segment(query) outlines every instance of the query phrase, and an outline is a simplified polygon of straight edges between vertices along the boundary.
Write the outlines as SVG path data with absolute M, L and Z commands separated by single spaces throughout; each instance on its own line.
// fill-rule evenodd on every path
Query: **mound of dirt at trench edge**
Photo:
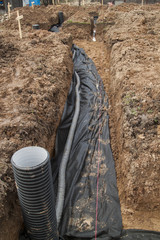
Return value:
M 35 32 L 33 31 L 27 34 L 23 33 L 23 39 L 21 40 L 13 34 L 3 30 L 0 34 L 0 53 L 1 57 L 0 64 L 1 65 L 0 72 L 0 141 L 1 141 L 0 152 L 1 156 L 0 161 L 0 210 L 0 239 L 18 239 L 18 233 L 22 225 L 22 220 L 17 197 L 10 161 L 12 154 L 17 150 L 23 147 L 33 145 L 37 145 L 45 148 L 53 155 L 55 136 L 55 132 L 59 123 L 69 88 L 72 77 L 73 66 L 72 61 L 71 50 L 72 40 L 70 35 L 58 34 L 56 35 L 47 31 L 39 30 Z

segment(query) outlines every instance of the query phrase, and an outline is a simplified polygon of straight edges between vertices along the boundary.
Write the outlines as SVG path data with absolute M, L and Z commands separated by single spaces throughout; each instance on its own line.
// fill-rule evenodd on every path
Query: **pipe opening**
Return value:
M 25 169 L 27 170 L 37 168 L 41 166 L 41 165 L 43 166 L 48 159 L 49 158 L 49 154 L 44 148 L 33 146 L 29 147 L 26 147 L 19 150 L 13 154 L 11 161 L 14 167 L 21 169 Z
M 96 15 L 92 17 L 91 20 L 91 33 L 92 39 L 95 43 L 96 39 L 96 27 L 98 16 L 99 15 Z

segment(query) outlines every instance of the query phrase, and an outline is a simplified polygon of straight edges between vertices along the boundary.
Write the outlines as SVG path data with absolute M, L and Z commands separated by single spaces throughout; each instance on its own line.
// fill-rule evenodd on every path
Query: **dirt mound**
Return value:
M 17 14 L 17 10 L 19 10 L 20 15 L 23 15 L 23 19 L 21 20 L 22 30 L 28 32 L 26 31 L 31 30 L 33 24 L 39 24 L 41 29 L 45 30 L 49 30 L 49 29 L 53 24 L 57 24 L 59 20 L 58 19 L 58 12 L 61 11 L 64 13 L 64 20 L 66 20 L 68 18 L 78 10 L 78 7 L 74 6 L 70 7 L 67 5 L 62 5 L 60 6 L 46 6 L 48 7 L 42 6 L 34 6 L 34 9 L 31 7 L 26 6 L 26 7 L 14 9 L 11 13 L 11 18 L 7 20 L 4 21 L 3 24 L 6 27 L 10 29 L 16 29 L 18 28 L 17 19 L 16 21 Z
M 135 3 L 122 3 L 122 4 L 115 6 L 114 5 L 114 10 L 112 6 L 112 9 L 115 11 L 122 12 L 130 12 L 132 10 L 137 9 L 141 6 L 139 4 Z
M 104 11 L 107 11 L 108 7 L 109 6 L 103 6 L 99 4 L 87 5 L 83 7 L 79 8 L 79 10 L 73 15 L 66 20 L 63 25 L 63 32 L 67 33 L 71 33 L 73 38 L 74 39 L 78 40 L 79 39 L 86 39 L 90 41 L 92 40 L 92 35 L 93 31 L 92 27 L 93 19 L 94 16 L 101 16 Z
M 111 102 L 115 106 L 112 114 L 117 138 L 112 141 L 117 144 L 114 149 L 114 153 L 116 158 L 117 172 L 120 196 L 122 207 L 122 213 L 127 214 L 125 213 L 131 209 L 131 215 L 136 215 L 136 211 L 144 211 L 142 216 L 145 217 L 145 211 L 150 214 L 149 221 L 141 223 L 138 223 L 136 227 L 144 228 L 145 223 L 148 229 L 157 230 L 160 223 L 159 220 L 155 221 L 158 209 L 160 209 L 158 197 L 160 191 L 158 181 L 159 183 L 159 169 L 158 160 L 160 141 L 159 136 L 159 130 L 160 116 L 159 111 L 160 107 L 159 96 L 159 72 L 157 59 L 159 58 L 157 53 L 158 49 L 156 45 L 152 46 L 153 41 L 146 40 L 130 41 L 115 44 L 112 51 L 111 62 L 111 74 L 112 86 L 111 91 L 114 91 Z M 129 223 L 131 221 L 125 219 L 123 222 L 126 227 L 133 227 L 133 222 Z
M 0 216 L 1 220 L 0 233 L 1 231 L 0 239 L 17 239 L 18 229 L 20 226 L 20 211 L 18 210 L 16 193 L 10 161 L 12 154 L 17 150 L 25 146 L 38 145 L 47 149 L 53 155 L 55 136 L 55 131 L 59 123 L 72 77 L 72 60 L 70 50 L 72 43 L 70 35 L 55 34 L 40 30 L 24 35 L 24 39 L 20 42 L 19 38 L 11 36 L 7 32 L 2 32 L 0 36 L 0 42 L 1 64 L 0 73 L 1 77 L 0 84 L 0 135 L 1 141 L 0 152 L 1 156 L 0 163 L 0 176 L 1 180 L 0 187 L 1 194 L 0 201 Z M 7 229 L 11 226 L 10 233 Z M 8 221 L 6 225 L 6 218 Z
M 65 21 L 63 25 L 62 29 L 64 33 L 71 33 L 73 38 L 73 39 L 80 38 L 78 39 L 83 39 L 85 38 L 89 40 L 90 36 L 91 29 L 90 20 L 91 18 L 88 12 L 87 11 L 86 13 L 82 7 L 81 9 Z
M 149 11 L 156 10 L 160 7 L 160 3 L 155 3 L 157 4 L 147 4 L 142 6 L 142 9 Z
M 106 13 L 106 22 L 112 22 L 112 25 L 106 25 L 104 31 L 104 38 L 111 53 L 110 66 L 110 79 L 111 83 L 110 87 L 111 115 L 111 130 L 115 133 L 112 133 L 112 145 L 116 163 L 118 182 L 122 211 L 123 221 L 124 227 L 133 228 L 144 228 L 152 230 L 159 230 L 160 219 L 157 212 L 160 210 L 159 199 L 160 190 L 159 185 L 159 166 L 158 162 L 160 141 L 159 135 L 160 113 L 159 91 L 160 87 L 159 82 L 159 64 L 160 54 L 159 49 L 160 47 L 158 23 L 160 19 L 159 9 L 152 8 L 151 6 L 142 10 L 140 5 L 139 9 L 135 9 L 129 12 L 122 13 L 113 11 Z
M 95 5 L 91 6 L 92 5 L 87 6 L 80 8 L 79 9 L 76 13 L 67 19 L 64 23 L 62 28 L 64 33 L 71 33 L 72 37 L 77 40 L 80 39 L 88 39 L 86 40 L 92 41 L 92 31 L 93 33 L 92 24 L 93 20 L 92 22 L 94 16 L 100 16 L 103 8 L 103 11 L 107 10 L 108 8 L 107 6 Z
M 70 17 L 67 21 L 67 22 L 76 23 L 89 23 L 90 25 L 90 17 L 89 13 L 85 12 L 84 9 L 80 9 L 80 10 Z

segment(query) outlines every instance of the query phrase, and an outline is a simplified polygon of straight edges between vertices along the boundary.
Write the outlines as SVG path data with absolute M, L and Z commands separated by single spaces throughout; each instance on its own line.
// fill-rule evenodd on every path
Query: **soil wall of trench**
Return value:
M 37 145 L 47 148 L 52 156 L 55 137 L 55 132 L 58 125 L 68 91 L 72 75 L 72 62 L 70 49 L 72 43 L 71 34 L 76 44 L 84 49 L 93 60 L 103 81 L 109 100 L 111 143 L 116 166 L 117 180 L 124 228 L 134 228 L 152 230 L 159 230 L 160 224 L 159 214 L 160 210 L 159 200 L 160 196 L 159 168 L 160 138 L 160 98 L 159 94 L 160 84 L 159 78 L 160 72 L 159 64 L 160 56 L 160 34 L 159 30 L 160 14 L 160 4 L 150 5 L 142 7 L 136 4 L 123 4 L 112 8 L 98 6 L 94 6 L 78 8 L 58 7 L 58 11 L 64 11 L 66 21 L 63 25 L 61 33 L 55 34 L 42 30 L 35 32 L 31 29 L 31 23 L 23 21 L 24 37 L 21 42 L 16 32 L 13 19 L 2 23 L 4 30 L 0 32 L 0 49 L 2 66 L 0 70 L 1 77 L 0 116 L 1 146 L 0 173 L 1 181 L 0 188 L 1 192 L 0 203 L 0 239 L 18 239 L 18 233 L 22 225 L 22 220 L 14 183 L 10 162 L 11 155 L 19 148 L 30 145 Z M 94 15 L 98 15 L 96 43 L 92 42 L 91 31 L 91 19 Z M 57 23 L 57 16 L 50 6 L 44 10 L 47 22 L 41 27 L 48 28 L 52 13 L 55 17 L 53 23 Z M 21 9 L 23 15 L 28 14 L 28 10 Z M 41 17 L 37 15 L 36 23 L 40 23 Z M 7 33 L 5 27 L 12 29 Z M 34 15 L 30 9 L 30 15 Z M 26 20 L 31 18 L 27 15 Z
M 109 71 L 110 79 L 109 89 L 110 111 L 111 143 L 115 160 L 120 201 L 124 228 L 138 228 L 158 231 L 160 226 L 160 220 L 159 216 L 160 210 L 160 204 L 159 200 L 160 194 L 160 178 L 159 180 L 160 166 L 159 158 L 160 150 L 160 83 L 159 79 L 160 71 L 159 65 L 160 55 L 160 34 L 158 25 L 160 21 L 160 15 L 159 13 L 160 5 L 154 6 L 136 7 L 136 5 L 129 10 L 125 4 L 114 9 L 110 9 L 100 17 L 99 21 L 104 23 L 103 36 L 110 58 L 109 63 L 110 67 Z
M 0 211 L 0 240 L 18 239 L 19 230 L 22 228 L 22 219 L 18 201 L 14 182 L 13 173 L 10 162 L 11 157 L 14 152 L 19 149 L 26 146 L 37 145 L 46 148 L 52 157 L 53 155 L 56 130 L 58 126 L 69 89 L 72 76 L 73 68 L 71 50 L 72 40 L 70 35 L 59 34 L 55 35 L 46 31 L 31 32 L 28 34 L 24 34 L 22 40 L 3 30 L 0 34 L 0 53 L 1 57 L 0 80 L 0 139 L 1 143 L 0 148 Z

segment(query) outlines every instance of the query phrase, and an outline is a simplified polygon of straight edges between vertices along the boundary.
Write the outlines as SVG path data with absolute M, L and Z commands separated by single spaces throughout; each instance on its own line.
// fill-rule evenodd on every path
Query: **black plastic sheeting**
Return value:
M 122 240 L 120 239 L 125 240 L 160 240 L 160 232 L 148 231 L 142 230 L 130 229 L 128 230 L 123 230 L 122 237 L 118 240 Z
M 122 230 L 122 223 L 119 198 L 118 195 L 114 162 L 110 145 L 109 128 L 108 123 L 109 119 L 108 112 L 108 102 L 106 93 L 105 93 L 102 81 L 96 70 L 94 63 L 88 58 L 83 49 L 80 49 L 74 45 L 72 48 L 74 59 L 74 69 L 78 74 L 80 78 L 80 113 L 74 137 L 66 173 L 66 192 L 63 213 L 59 229 L 60 235 L 67 240 L 91 240 L 95 239 L 100 240 L 156 240 L 160 239 L 160 233 L 156 232 L 139 230 Z M 58 172 L 62 156 L 75 109 L 75 94 L 76 78 L 74 74 L 62 117 L 61 122 L 57 131 L 56 142 L 56 157 L 52 161 L 53 179 L 53 183 L 56 193 L 57 187 Z M 27 235 L 21 234 L 20 240 L 27 239 Z
M 130 229 L 128 230 L 123 230 L 122 234 L 120 238 L 116 239 L 115 240 L 159 240 L 160 238 L 160 232 L 149 231 L 141 230 Z M 20 234 L 20 236 L 19 240 L 33 240 L 31 239 L 30 239 L 24 232 Z M 70 239 L 80 240 L 80 238 L 68 238 L 68 239 L 72 240 Z M 104 240 L 107 238 L 103 238 L 103 237 L 101 238 L 97 238 L 97 240 L 100 239 Z M 60 237 L 60 240 L 65 240 L 65 239 Z M 113 240 L 115 239 L 111 238 L 111 240 Z M 86 240 L 89 238 L 84 239 Z
M 66 190 L 64 208 L 59 231 L 62 236 L 71 238 L 76 237 L 80 239 L 95 239 L 95 228 L 97 228 L 97 236 L 109 239 L 108 237 L 119 237 L 121 234 L 122 225 L 120 207 L 116 182 L 116 178 L 113 158 L 110 146 L 108 120 L 108 102 L 102 81 L 96 70 L 95 66 L 91 59 L 89 59 L 83 50 L 73 46 L 74 64 L 74 69 L 78 74 L 80 78 L 80 113 L 67 167 L 66 176 Z M 57 144 L 56 148 L 57 154 L 54 164 L 53 169 L 56 169 L 61 161 L 62 155 L 74 112 L 75 96 L 75 76 L 74 76 L 67 102 L 64 111 L 60 125 L 57 132 Z M 57 179 L 57 172 L 53 171 L 54 181 Z
M 60 30 L 59 29 L 64 21 L 63 12 L 58 12 L 58 23 L 51 26 L 51 29 L 50 27 L 49 31 L 54 32 L 59 32 Z

